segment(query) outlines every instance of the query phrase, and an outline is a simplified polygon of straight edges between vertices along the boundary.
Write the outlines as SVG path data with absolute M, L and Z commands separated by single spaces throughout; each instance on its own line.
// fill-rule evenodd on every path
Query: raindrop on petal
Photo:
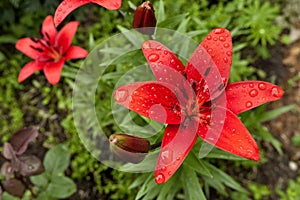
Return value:
M 250 96 L 253 97 L 257 96 L 258 95 L 258 91 L 256 89 L 252 89 L 249 93 Z
M 120 89 L 122 90 L 117 90 L 115 94 L 115 98 L 118 102 L 122 102 L 126 100 L 128 96 L 128 91 L 125 89 Z
M 271 94 L 275 97 L 280 97 L 278 88 L 277 87 L 273 87 L 271 91 Z
M 224 42 L 225 40 L 226 42 L 226 38 L 222 36 L 221 37 L 220 35 L 219 40 Z
M 223 46 L 226 48 L 228 48 L 230 45 L 227 43 L 226 42 Z
M 212 39 L 211 35 L 209 35 L 205 38 L 208 40 L 211 40 Z
M 164 175 L 160 173 L 161 174 L 158 174 L 155 178 L 155 180 L 157 184 L 161 184 L 165 182 L 165 176 Z
M 223 60 L 225 63 L 228 63 L 228 58 L 226 57 L 224 57 Z
M 231 57 L 232 53 L 231 51 L 227 51 L 226 53 L 229 57 L 230 55 Z
M 264 90 L 266 89 L 266 84 L 262 83 L 259 83 L 258 86 L 259 89 Z
M 213 32 L 216 34 L 220 34 L 224 32 L 224 29 L 220 28 L 216 28 L 216 30 L 215 28 Z
M 249 85 L 250 88 L 253 88 L 254 86 L 253 82 L 252 84 L 251 82 Z
M 248 109 L 249 108 L 253 105 L 251 101 L 247 101 L 245 105 Z
M 173 158 L 173 151 L 169 149 L 165 150 L 161 153 L 161 158 L 163 163 L 166 164 L 170 164 L 172 162 Z
M 148 57 L 148 58 L 150 62 L 154 62 L 158 60 L 159 59 L 159 55 L 154 53 L 152 55 L 151 53 Z

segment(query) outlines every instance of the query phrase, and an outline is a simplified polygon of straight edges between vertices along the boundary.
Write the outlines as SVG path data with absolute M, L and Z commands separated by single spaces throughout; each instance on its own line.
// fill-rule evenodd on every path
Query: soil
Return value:
M 284 89 L 285 93 L 282 99 L 269 105 L 269 109 L 274 109 L 293 104 L 295 105 L 295 109 L 293 111 L 283 114 L 280 116 L 265 124 L 266 127 L 272 135 L 282 143 L 283 155 L 279 155 L 277 151 L 268 143 L 261 143 L 262 147 L 265 151 L 265 155 L 268 160 L 266 163 L 259 165 L 254 181 L 268 186 L 269 189 L 273 190 L 277 188 L 286 188 L 288 179 L 295 179 L 299 175 L 300 159 L 300 148 L 292 144 L 292 138 L 297 135 L 300 135 L 300 79 L 296 77 L 300 77 L 300 40 L 299 40 L 288 46 L 276 46 L 270 50 L 271 55 L 269 60 L 258 62 L 259 66 L 262 67 L 269 66 L 266 70 L 269 76 L 274 75 L 277 77 L 278 84 Z M 275 195 L 271 195 L 272 199 L 279 199 Z M 295 79 L 295 81 L 288 83 L 290 79 Z

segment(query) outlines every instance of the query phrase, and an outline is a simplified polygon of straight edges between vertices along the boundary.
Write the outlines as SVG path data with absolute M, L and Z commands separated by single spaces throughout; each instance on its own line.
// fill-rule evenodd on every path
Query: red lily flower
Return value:
M 267 82 L 259 81 L 247 81 L 231 83 L 228 84 L 232 57 L 232 43 L 230 33 L 227 29 L 218 28 L 209 33 L 206 37 L 193 53 L 185 68 L 176 56 L 169 49 L 158 42 L 154 41 L 148 41 L 144 42 L 142 49 L 147 60 L 157 81 L 139 82 L 126 85 L 117 88 L 114 94 L 115 100 L 121 105 L 153 120 L 168 124 L 164 133 L 160 153 L 156 164 L 155 173 L 155 179 L 157 184 L 161 184 L 168 180 L 177 170 L 195 143 L 198 135 L 205 141 L 223 150 L 242 157 L 256 161 L 260 160 L 259 150 L 255 141 L 244 125 L 236 115 L 240 113 L 267 102 L 273 101 L 279 99 L 283 94 L 283 90 L 277 86 Z
M 122 1 L 120 0 L 63 0 L 56 10 L 54 17 L 54 22 L 56 27 L 57 26 L 64 20 L 66 16 L 72 12 L 72 11 L 81 6 L 90 3 L 95 3 L 107 9 L 112 10 L 120 9 Z
M 54 25 L 52 16 L 47 16 L 43 22 L 41 31 L 42 39 L 32 38 L 23 38 L 19 40 L 16 44 L 16 48 L 20 51 L 34 60 L 25 65 L 20 72 L 18 79 L 19 83 L 23 81 L 28 77 L 37 71 L 43 70 L 48 81 L 53 85 L 59 82 L 60 77 L 62 69 L 66 60 L 72 59 L 83 58 L 87 56 L 88 52 L 82 48 L 77 46 L 71 46 L 72 40 L 76 32 L 79 22 L 75 21 L 69 23 L 62 28 L 58 33 Z

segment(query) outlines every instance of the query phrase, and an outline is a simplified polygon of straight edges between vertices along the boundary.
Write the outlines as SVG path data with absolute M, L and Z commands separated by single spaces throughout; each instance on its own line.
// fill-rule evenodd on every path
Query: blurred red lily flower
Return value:
M 84 49 L 80 47 L 76 46 L 71 46 L 72 40 L 76 32 L 79 22 L 75 21 L 66 24 L 58 33 L 54 25 L 52 16 L 47 16 L 43 22 L 41 31 L 42 39 L 32 38 L 23 38 L 19 40 L 16 44 L 16 48 L 20 51 L 34 60 L 26 64 L 19 73 L 18 80 L 20 82 L 24 81 L 28 77 L 37 71 L 43 70 L 48 82 L 54 85 L 59 82 L 60 77 L 62 69 L 66 60 L 73 59 L 83 58 L 87 56 L 88 52 Z
M 151 119 L 167 124 L 162 141 L 161 148 L 155 170 L 155 179 L 157 184 L 161 184 L 168 180 L 177 170 L 195 143 L 198 135 L 205 141 L 223 150 L 242 157 L 256 161 L 260 160 L 259 150 L 255 141 L 244 125 L 236 115 L 240 113 L 267 102 L 273 101 L 279 99 L 283 94 L 283 90 L 277 86 L 267 82 L 259 81 L 248 81 L 228 83 L 232 57 L 232 43 L 230 33 L 227 29 L 218 28 L 211 31 L 193 53 L 185 67 L 173 52 L 157 41 L 145 41 L 142 48 L 144 55 L 148 62 L 157 81 L 137 82 L 122 86 L 116 89 L 114 93 L 115 100 L 121 105 Z
M 95 3 L 107 9 L 112 10 L 120 9 L 122 1 L 120 0 L 63 0 L 57 8 L 54 16 L 54 20 L 55 26 L 57 26 L 64 20 L 66 16 L 79 7 L 89 3 Z

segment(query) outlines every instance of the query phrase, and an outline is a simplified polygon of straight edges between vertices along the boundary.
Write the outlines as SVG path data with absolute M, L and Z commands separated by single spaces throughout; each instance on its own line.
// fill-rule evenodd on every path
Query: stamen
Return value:
M 32 42 L 37 43 L 38 43 L 39 39 L 37 39 L 32 37 L 30 38 Z

